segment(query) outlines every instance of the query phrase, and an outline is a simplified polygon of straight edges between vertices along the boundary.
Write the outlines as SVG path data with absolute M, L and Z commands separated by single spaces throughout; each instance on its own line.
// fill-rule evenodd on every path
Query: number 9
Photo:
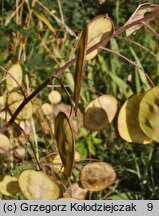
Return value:
M 153 204 L 152 203 L 148 203 L 147 205 L 147 209 L 148 211 L 152 211 L 153 209 Z

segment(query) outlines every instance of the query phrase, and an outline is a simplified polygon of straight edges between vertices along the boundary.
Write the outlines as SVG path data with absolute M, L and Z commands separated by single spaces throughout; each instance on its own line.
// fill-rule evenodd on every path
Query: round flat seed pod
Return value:
M 46 115 L 48 115 L 52 114 L 53 110 L 51 104 L 48 103 L 44 103 L 41 108 L 42 108 L 43 113 Z
M 22 172 L 19 177 L 19 186 L 24 196 L 29 200 L 57 200 L 60 196 L 60 189 L 58 185 L 54 182 L 45 174 L 41 171 L 30 170 L 26 170 Z
M 8 176 L 10 175 L 6 175 L 4 176 L 0 176 L 0 193 L 4 195 L 11 196 L 15 195 L 16 193 L 20 192 L 18 181 L 16 177 Z
M 155 86 L 155 87 L 146 92 L 140 104 L 139 113 L 139 118 L 140 126 L 144 133 L 153 140 L 159 143 L 159 86 Z
M 64 172 L 65 176 L 69 177 L 71 175 L 74 162 L 75 148 L 75 143 L 71 125 L 70 124 L 69 120 L 65 113 L 61 112 L 60 112 L 55 119 L 55 136 L 57 143 L 58 151 L 62 161 L 64 168 Z
M 82 184 L 82 186 L 90 191 L 99 191 L 103 190 L 107 188 L 114 183 L 114 182 L 116 178 L 116 173 L 114 169 L 110 164 L 102 162 L 93 162 L 95 163 L 90 163 L 85 166 L 84 167 L 81 172 L 80 180 Z
M 2 134 L 0 134 L 0 154 L 4 154 L 8 152 L 10 148 L 10 141 L 7 136 L 6 136 Z
M 14 113 L 22 102 L 23 102 L 24 98 L 22 95 L 16 92 L 13 92 L 9 94 L 7 99 L 8 107 L 12 115 L 13 113 L 14 115 Z M 32 104 L 29 102 L 22 110 L 17 117 L 18 120 L 23 120 L 31 118 L 31 117 L 33 113 Z
M 22 78 L 23 74 L 22 69 L 20 64 L 16 64 L 12 65 L 9 69 L 10 70 L 8 70 L 11 75 L 11 76 L 9 75 L 7 76 L 6 81 L 7 89 L 8 91 L 12 91 L 14 89 L 19 87 L 19 84 L 21 87 L 22 82 Z M 14 76 L 14 80 L 13 78 Z
M 89 130 L 93 131 L 96 130 L 101 130 L 105 129 L 108 125 L 110 123 L 111 123 L 115 116 L 117 109 L 117 99 L 114 97 L 110 95 L 103 95 L 95 99 L 89 103 L 85 110 L 83 122 L 85 127 Z
M 98 15 L 100 16 L 96 16 L 88 25 L 88 41 L 87 50 L 92 47 L 103 39 L 107 38 L 108 37 L 112 34 L 114 30 L 114 26 L 113 23 L 110 18 L 106 15 Z M 97 49 L 95 50 L 86 56 L 86 60 L 89 60 L 93 58 L 97 55 L 100 50 L 101 49 Z
M 66 198 L 70 198 L 70 197 L 74 198 L 78 200 L 82 200 L 86 199 L 86 196 L 88 192 L 88 190 L 84 188 L 80 187 L 78 183 L 73 183 L 75 184 L 71 184 L 66 190 L 63 195 L 65 199 Z
M 48 96 L 49 101 L 53 104 L 57 104 L 60 103 L 62 98 L 60 92 L 59 92 L 55 90 L 54 90 L 50 92 Z
M 119 113 L 118 118 L 118 130 L 121 137 L 125 140 L 129 142 L 133 142 L 137 143 L 146 144 L 151 143 L 152 139 L 151 139 L 144 134 L 143 131 L 140 126 L 139 121 L 139 109 L 140 103 L 142 100 L 145 94 L 146 93 L 138 93 L 128 98 L 122 106 Z

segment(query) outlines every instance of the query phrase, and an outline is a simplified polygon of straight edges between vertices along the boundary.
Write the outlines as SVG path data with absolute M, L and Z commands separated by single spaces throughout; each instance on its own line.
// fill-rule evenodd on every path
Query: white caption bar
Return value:
M 129 200 L 130 201 L 124 200 L 117 201 L 103 200 L 96 201 L 94 200 L 86 200 L 82 201 L 70 200 L 49 201 L 39 200 L 41 201 L 34 200 L 30 201 L 26 200 L 8 200 L 6 201 L 1 199 L 0 204 L 0 216 L 8 215 L 13 216 L 11 215 L 21 216 L 30 215 L 32 216 L 37 215 L 39 216 L 52 215 L 56 216 L 57 215 L 61 216 L 66 215 L 73 216 L 75 215 L 88 216 L 86 215 L 93 216 L 101 215 L 105 216 L 109 215 L 116 216 L 121 216 L 119 215 L 127 216 L 131 215 L 132 216 L 159 216 L 159 201 L 155 200 L 150 201 L 150 200 L 145 201 Z

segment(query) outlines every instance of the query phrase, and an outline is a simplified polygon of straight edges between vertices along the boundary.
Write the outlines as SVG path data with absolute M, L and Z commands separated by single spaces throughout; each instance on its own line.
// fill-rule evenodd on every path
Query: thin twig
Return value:
M 116 51 L 103 47 L 99 47 L 99 48 L 109 52 L 110 53 L 114 54 L 125 60 L 134 66 L 138 67 L 139 70 L 141 70 L 145 73 L 143 69 L 144 68 L 142 68 L 135 62 L 134 62 L 125 56 L 121 54 L 116 52 Z
M 56 0 L 58 1 L 58 5 L 61 18 L 61 20 L 64 26 L 64 23 L 65 25 L 63 13 L 60 0 Z
M 5 21 L 5 25 L 6 27 L 15 16 L 17 12 L 24 3 L 24 0 L 21 2 L 21 3 L 11 15 L 9 18 L 10 19 L 7 19 L 6 23 Z
M 35 1 L 50 14 L 56 21 L 56 22 L 64 27 L 65 27 L 66 30 L 70 35 L 75 37 L 76 38 L 77 37 L 73 30 L 64 23 L 56 16 L 52 13 L 54 12 L 50 12 L 48 8 L 38 0 Z
M 126 40 L 131 43 L 137 46 L 151 54 L 153 56 L 157 58 L 158 60 L 159 58 L 159 56 L 154 53 L 154 52 L 150 50 L 146 47 L 133 40 L 128 38 L 124 38 L 124 40 Z M 120 38 L 120 37 L 119 36 L 119 38 Z M 123 38 L 122 37 L 122 39 L 123 39 Z
M 104 50 L 109 52 L 110 53 L 114 54 L 125 60 L 131 64 L 139 69 L 139 71 L 142 71 L 145 75 L 149 81 L 151 85 L 151 86 L 155 86 L 154 85 L 151 79 L 148 75 L 144 70 L 143 68 L 139 66 L 136 62 L 133 62 L 133 61 L 129 59 L 125 56 L 110 49 L 103 47 L 98 47 Z
M 159 40 L 159 34 L 149 25 L 145 22 L 142 22 L 142 24 L 148 28 Z

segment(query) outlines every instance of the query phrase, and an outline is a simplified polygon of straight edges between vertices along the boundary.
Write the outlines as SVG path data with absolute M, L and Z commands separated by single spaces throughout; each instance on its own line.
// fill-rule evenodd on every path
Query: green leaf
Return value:
M 93 156 L 97 155 L 96 154 L 96 149 L 92 141 L 93 140 L 89 140 L 87 141 L 89 153 Z
M 144 90 L 148 90 L 150 87 L 149 82 L 148 84 L 147 78 L 143 70 L 141 69 L 143 68 L 140 60 L 135 51 L 131 46 L 130 49 L 130 50 L 137 64 L 140 68 L 137 68 L 137 71 L 141 81 L 144 86 Z M 139 88 L 138 90 L 140 90 Z
M 88 151 L 86 146 L 85 141 L 81 140 L 79 141 L 77 141 L 76 148 L 77 146 L 77 150 L 80 154 L 82 158 L 86 158 L 88 154 Z

